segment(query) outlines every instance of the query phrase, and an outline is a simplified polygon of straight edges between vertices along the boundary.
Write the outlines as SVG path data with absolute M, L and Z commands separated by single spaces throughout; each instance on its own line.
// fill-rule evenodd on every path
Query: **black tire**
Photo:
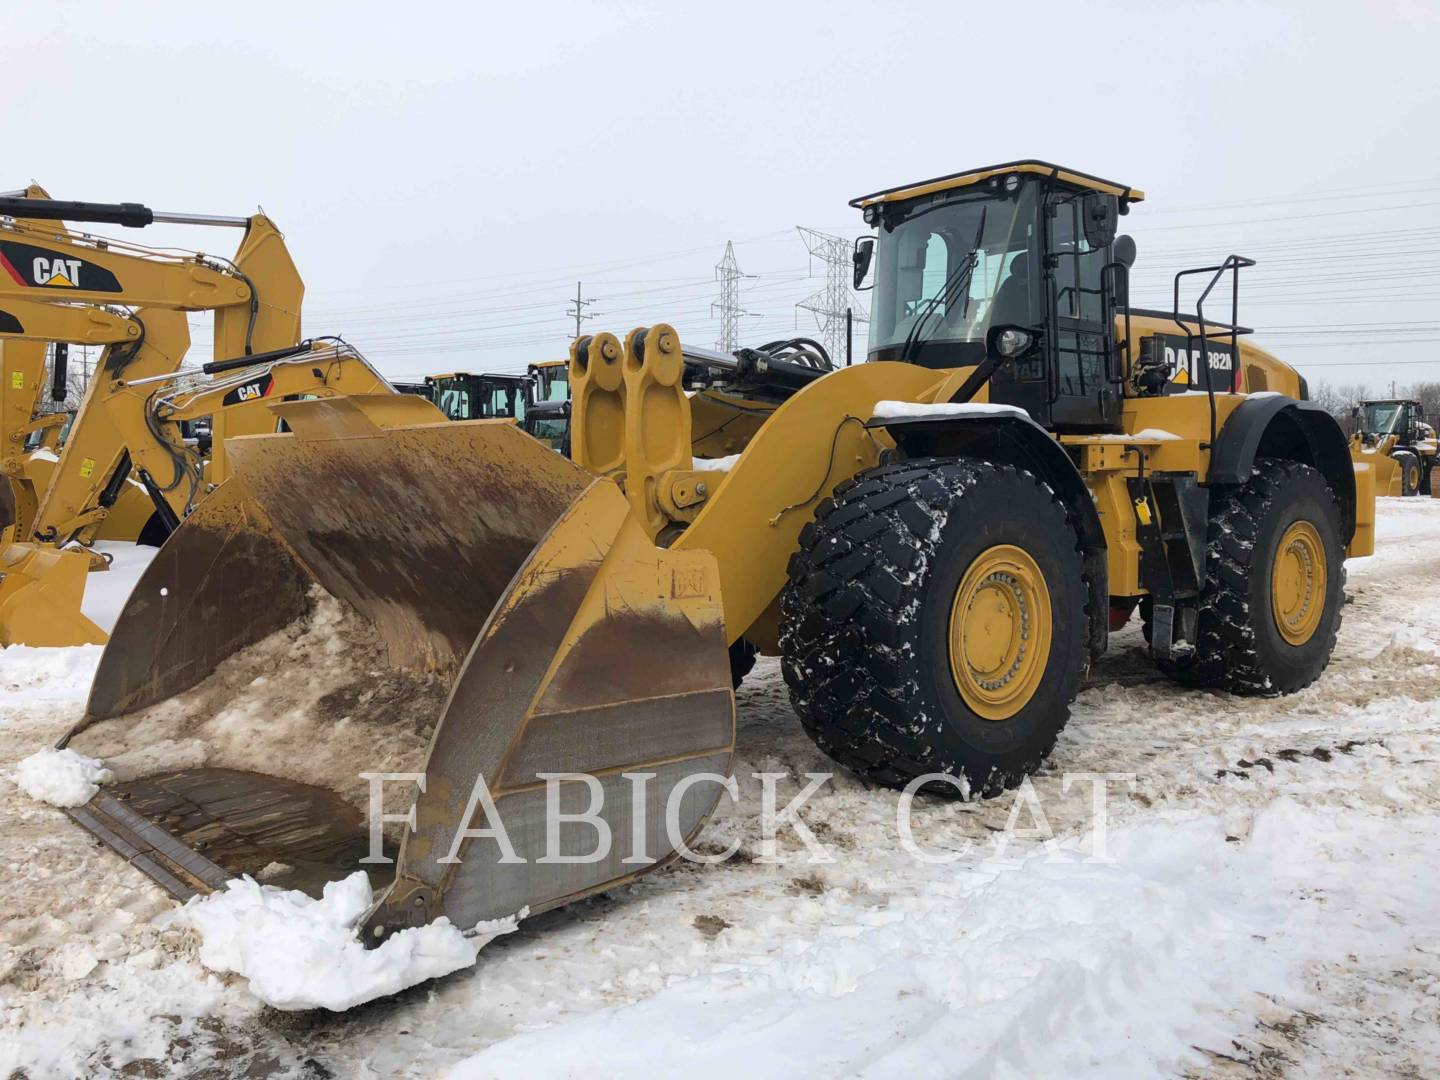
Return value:
M 729 645 L 729 659 L 732 678 L 732 688 L 738 690 L 744 679 L 754 667 L 758 653 L 757 647 L 742 638 Z
M 1416 455 L 1407 451 L 1396 451 L 1391 455 L 1400 471 L 1401 479 L 1401 496 L 1412 496 L 1419 493 L 1421 480 L 1421 467 L 1419 459 Z
M 888 464 L 857 474 L 818 507 L 815 521 L 803 529 L 781 605 L 782 668 L 794 708 L 817 745 L 836 761 L 871 781 L 898 788 L 929 772 L 964 778 L 972 795 L 991 796 L 1016 785 L 1046 759 L 1067 719 L 1086 661 L 1086 589 L 1078 530 L 1051 488 L 1027 471 L 982 461 L 930 457 Z M 997 544 L 1022 548 L 1040 570 L 1051 610 L 1051 641 L 1043 672 L 1030 697 L 1005 719 L 984 719 L 966 704 L 951 673 L 949 635 L 952 604 L 968 568 Z M 936 781 L 934 791 L 955 796 L 954 785 Z
M 1206 582 L 1199 612 L 1196 650 L 1188 658 L 1157 661 L 1162 671 L 1185 685 L 1220 688 L 1237 694 L 1272 695 L 1291 693 L 1311 684 L 1328 665 L 1341 622 L 1345 573 L 1340 511 L 1333 492 L 1317 469 L 1297 462 L 1261 459 L 1246 484 L 1212 489 Z M 1271 591 L 1275 557 L 1285 531 L 1299 519 L 1311 523 L 1324 546 L 1327 573 L 1324 603 L 1316 628 L 1304 645 L 1291 645 L 1282 635 L 1272 612 Z

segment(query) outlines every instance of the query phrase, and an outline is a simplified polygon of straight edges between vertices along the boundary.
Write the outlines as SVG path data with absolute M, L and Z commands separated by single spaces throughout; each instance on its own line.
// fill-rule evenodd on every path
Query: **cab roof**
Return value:
M 1036 159 L 1025 159 L 961 172 L 877 192 L 851 200 L 850 206 L 861 209 L 874 204 L 899 201 L 947 190 L 975 185 L 993 177 L 1013 173 L 1024 173 L 1048 176 L 1063 182 L 1108 194 L 1118 195 L 1124 202 L 1138 202 L 1144 199 L 1143 191 L 1086 173 Z
M 447 372 L 427 375 L 423 377 L 427 383 L 444 379 L 484 379 L 509 382 L 527 382 L 527 376 L 514 373 L 484 373 L 462 372 Z

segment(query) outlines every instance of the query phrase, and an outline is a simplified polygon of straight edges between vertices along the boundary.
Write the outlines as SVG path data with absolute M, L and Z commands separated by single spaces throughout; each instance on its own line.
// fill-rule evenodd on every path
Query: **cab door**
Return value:
M 1088 208 L 1085 194 L 1057 191 L 1050 194 L 1044 214 L 1046 253 L 1042 289 L 1047 319 L 1046 352 L 1051 425 L 1058 430 L 1094 431 L 1120 428 L 1122 398 L 1119 360 L 1113 333 L 1116 298 L 1105 286 L 1105 268 L 1110 259 L 1110 247 L 1092 247 L 1084 232 L 1081 215 Z

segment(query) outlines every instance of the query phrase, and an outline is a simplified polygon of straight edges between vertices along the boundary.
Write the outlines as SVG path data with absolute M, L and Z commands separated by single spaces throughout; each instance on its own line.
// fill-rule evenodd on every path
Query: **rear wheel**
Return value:
M 829 756 L 870 780 L 897 787 L 930 772 L 963 778 L 971 792 L 988 796 L 1014 786 L 1043 762 L 1066 721 L 1086 656 L 1086 592 L 1078 533 L 1051 488 L 1026 471 L 981 461 L 940 458 L 898 462 L 861 473 L 821 505 L 790 564 L 790 582 L 782 596 L 782 666 L 793 704 L 807 731 Z M 935 790 L 954 795 L 954 786 L 936 781 Z
M 1421 465 L 1417 456 L 1407 451 L 1398 451 L 1391 455 L 1400 471 L 1401 481 L 1401 496 L 1412 496 L 1418 494 L 1421 484 Z
M 1208 539 L 1207 578 L 1200 605 L 1196 649 L 1190 657 L 1160 661 L 1161 670 L 1187 685 L 1212 686 L 1243 694 L 1291 693 L 1312 683 L 1327 666 L 1339 629 L 1343 599 L 1344 570 L 1339 508 L 1330 487 L 1313 467 L 1289 461 L 1260 460 L 1247 484 L 1213 491 Z

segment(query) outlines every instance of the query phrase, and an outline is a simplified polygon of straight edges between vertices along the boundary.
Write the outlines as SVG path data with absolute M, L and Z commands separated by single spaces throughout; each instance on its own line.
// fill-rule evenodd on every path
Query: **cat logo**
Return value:
M 236 405 L 264 398 L 270 394 L 273 388 L 273 375 L 268 373 L 256 379 L 238 386 L 226 393 L 222 399 L 222 405 Z
M 121 284 L 113 272 L 101 265 L 84 259 L 68 257 L 35 245 L 0 238 L 0 281 L 8 278 L 21 287 L 77 290 L 89 293 L 118 293 L 123 291 Z
M 79 288 L 80 267 L 83 261 L 77 259 L 51 258 L 36 256 L 33 261 L 33 281 L 38 286 Z

